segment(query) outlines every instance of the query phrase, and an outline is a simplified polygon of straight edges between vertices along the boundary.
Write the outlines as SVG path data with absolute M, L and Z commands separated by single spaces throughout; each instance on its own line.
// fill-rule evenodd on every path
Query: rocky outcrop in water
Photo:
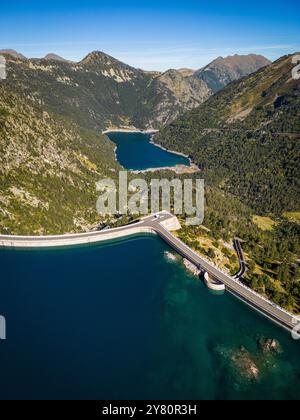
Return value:
M 258 341 L 258 349 L 266 355 L 275 354 L 273 355 L 281 354 L 282 352 L 282 350 L 280 344 L 276 339 L 272 339 L 260 338 Z
M 236 350 L 232 349 L 220 348 L 217 352 L 222 359 L 228 364 L 229 368 L 233 374 L 249 381 L 254 381 L 258 380 L 261 373 L 256 360 L 253 357 L 244 347 L 239 348 L 241 349 Z
M 280 344 L 276 339 L 267 338 L 260 336 L 256 339 L 257 347 L 257 351 L 251 351 L 244 346 L 240 346 L 238 349 L 221 346 L 216 349 L 216 354 L 218 358 L 222 363 L 229 374 L 233 376 L 234 381 L 237 383 L 247 383 L 256 382 L 266 375 L 276 370 L 279 361 L 279 357 L 282 352 Z

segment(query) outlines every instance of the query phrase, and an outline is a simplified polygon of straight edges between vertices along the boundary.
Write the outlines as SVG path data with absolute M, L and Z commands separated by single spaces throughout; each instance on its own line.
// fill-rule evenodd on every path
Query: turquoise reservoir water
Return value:
M 171 262 L 163 255 L 168 249 L 161 240 L 153 237 L 143 237 L 111 245 L 59 250 L 25 251 L 0 250 L 1 277 L 0 284 L 0 314 L 5 315 L 7 322 L 7 341 L 0 341 L 0 398 L 45 399 L 55 398 L 84 399 L 229 399 L 235 398 L 300 399 L 300 369 L 299 346 L 289 335 L 228 294 L 214 297 L 198 280 L 187 273 L 180 262 Z M 278 340 L 283 352 L 279 355 L 264 354 L 257 348 L 257 340 L 263 337 Z M 242 360 L 241 354 L 257 363 L 260 371 L 257 380 L 250 381 L 236 363 Z
M 120 164 L 125 168 L 129 170 L 143 170 L 151 168 L 173 167 L 179 164 L 190 165 L 189 159 L 161 149 L 150 143 L 151 139 L 150 135 L 141 133 L 114 132 L 107 135 L 117 146 L 117 158 Z

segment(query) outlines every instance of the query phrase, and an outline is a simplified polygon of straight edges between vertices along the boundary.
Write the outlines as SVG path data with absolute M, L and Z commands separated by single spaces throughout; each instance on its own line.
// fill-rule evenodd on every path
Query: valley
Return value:
M 4 54 L 7 61 L 8 78 L 0 84 L 0 156 L 1 210 L 0 227 L 3 234 L 59 234 L 94 230 L 102 224 L 117 225 L 131 221 L 131 217 L 105 220 L 100 218 L 95 209 L 97 197 L 95 183 L 104 177 L 117 178 L 118 171 L 124 167 L 132 170 L 131 178 L 138 174 L 148 180 L 152 177 L 172 178 L 175 174 L 180 177 L 204 177 L 206 184 L 206 212 L 203 230 L 185 227 L 179 235 L 188 245 L 229 273 L 235 272 L 237 262 L 227 245 L 231 246 L 234 237 L 239 237 L 243 240 L 248 266 L 245 283 L 292 312 L 300 313 L 299 260 L 299 225 L 295 216 L 299 210 L 299 188 L 297 175 L 299 171 L 299 83 L 291 79 L 292 57 L 285 57 L 272 64 L 260 57 L 218 59 L 209 66 L 215 77 L 224 82 L 224 66 L 235 70 L 225 83 L 234 82 L 221 89 L 211 89 L 204 80 L 196 81 L 197 74 L 187 70 L 161 72 L 146 72 L 131 67 L 101 52 L 94 52 L 78 63 L 67 61 L 52 54 L 44 59 L 30 59 L 10 51 Z M 146 141 L 133 144 L 120 131 L 138 130 L 155 133 L 153 141 L 160 149 Z M 116 131 L 118 148 L 116 161 L 115 145 L 110 138 L 112 129 Z M 183 156 L 189 156 L 196 166 L 189 167 L 189 160 Z M 170 149 L 179 155 L 169 154 Z

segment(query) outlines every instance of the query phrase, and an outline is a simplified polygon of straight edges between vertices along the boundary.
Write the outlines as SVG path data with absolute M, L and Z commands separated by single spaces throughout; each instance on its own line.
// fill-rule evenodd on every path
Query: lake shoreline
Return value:
M 190 166 L 182 165 L 178 165 L 170 167 L 149 168 L 144 170 L 130 170 L 130 172 L 137 175 L 140 174 L 153 173 L 161 171 L 170 171 L 174 172 L 178 175 L 190 173 L 191 174 L 200 172 L 200 170 L 194 163 Z
M 187 158 L 189 160 L 190 166 L 183 165 L 187 168 L 190 168 L 190 170 L 184 173 L 195 173 L 200 172 L 200 169 L 196 163 L 195 164 L 190 156 L 180 152 L 168 149 L 161 145 L 155 142 L 152 135 L 152 137 L 149 143 L 159 148 L 164 151 L 183 157 Z M 176 168 L 175 166 L 174 170 Z M 185 172 L 180 172 L 183 173 Z
M 189 159 L 191 165 L 193 162 L 190 156 L 180 152 L 168 149 L 161 145 L 157 143 L 156 144 L 153 138 L 152 138 L 150 142 L 150 144 L 151 144 L 167 152 L 178 155 L 179 156 L 185 157 L 185 158 Z

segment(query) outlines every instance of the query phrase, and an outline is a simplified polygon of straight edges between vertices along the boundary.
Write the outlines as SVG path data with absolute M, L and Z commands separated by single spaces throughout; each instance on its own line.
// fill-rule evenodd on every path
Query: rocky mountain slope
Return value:
M 161 131 L 155 140 L 168 148 L 180 151 L 192 156 L 204 171 L 205 178 L 215 185 L 220 185 L 224 190 L 237 196 L 245 203 L 262 213 L 281 213 L 285 211 L 300 211 L 300 186 L 299 182 L 300 164 L 300 81 L 292 79 L 292 56 L 286 56 L 252 75 L 230 85 L 196 109 L 189 112 Z
M 12 49 L 1 49 L 0 52 L 1 55 L 7 55 L 16 59 L 24 60 L 28 60 L 27 59 L 25 56 L 18 52 Z
M 8 91 L 0 82 L 0 233 L 31 234 L 49 234 L 81 231 L 97 224 L 100 220 L 96 212 L 95 205 L 97 198 L 95 183 L 109 174 L 112 178 L 120 166 L 115 162 L 114 147 L 107 137 L 79 127 L 75 123 L 51 113 L 46 112 L 41 106 L 27 98 L 22 99 L 14 93 Z
M 183 113 L 182 108 L 189 110 L 198 106 L 204 102 L 212 95 L 212 91 L 207 86 L 204 82 L 190 75 L 187 76 L 176 70 L 168 70 L 168 71 L 156 77 L 149 85 L 145 98 L 146 103 L 152 107 L 153 111 L 153 116 L 150 121 L 150 125 L 155 126 L 157 122 L 161 125 L 164 125 L 174 120 L 174 114 L 180 115 Z
M 220 57 L 195 73 L 196 77 L 205 82 L 212 91 L 216 92 L 222 89 L 231 82 L 238 80 L 255 72 L 263 67 L 264 67 L 272 63 L 263 56 L 251 54 L 246 56 L 237 55 L 226 57 L 227 58 Z

